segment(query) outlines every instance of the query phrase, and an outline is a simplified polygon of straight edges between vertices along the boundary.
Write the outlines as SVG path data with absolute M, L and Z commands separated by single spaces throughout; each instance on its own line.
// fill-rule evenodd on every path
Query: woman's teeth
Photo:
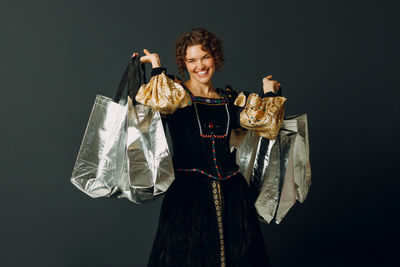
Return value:
M 206 74 L 208 71 L 209 70 L 205 71 L 197 72 L 197 74 L 201 76 Z

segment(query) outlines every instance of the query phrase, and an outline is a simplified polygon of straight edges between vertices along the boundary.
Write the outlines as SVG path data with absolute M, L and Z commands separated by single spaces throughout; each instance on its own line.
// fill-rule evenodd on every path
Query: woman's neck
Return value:
M 196 80 L 189 79 L 188 81 L 184 82 L 184 85 L 191 91 L 194 96 L 199 96 L 211 98 L 219 98 L 219 95 L 216 90 L 213 86 L 211 82 L 207 84 L 203 84 L 195 81 Z

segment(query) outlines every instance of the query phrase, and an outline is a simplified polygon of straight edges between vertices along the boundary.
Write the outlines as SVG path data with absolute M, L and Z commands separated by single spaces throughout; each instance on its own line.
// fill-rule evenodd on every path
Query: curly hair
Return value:
M 186 53 L 189 46 L 197 45 L 201 45 L 202 49 L 203 50 L 211 54 L 214 60 L 216 70 L 220 70 L 222 68 L 224 61 L 224 56 L 222 50 L 222 45 L 220 40 L 213 34 L 203 28 L 195 28 L 188 32 L 181 35 L 177 40 L 175 46 L 175 54 L 179 72 L 182 78 L 184 77 L 184 72 L 187 70 L 185 60 L 186 62 Z

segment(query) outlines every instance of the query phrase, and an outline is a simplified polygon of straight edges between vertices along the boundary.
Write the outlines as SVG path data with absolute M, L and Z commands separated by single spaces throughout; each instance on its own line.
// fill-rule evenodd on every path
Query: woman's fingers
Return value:
M 140 62 L 143 63 L 147 62 L 146 61 L 145 56 L 141 56 L 140 58 Z
M 147 63 L 145 62 L 150 63 L 151 63 L 151 57 L 148 55 L 144 55 L 146 56 L 141 56 L 140 59 L 141 63 Z
M 146 56 L 141 56 L 140 59 L 141 63 L 151 62 L 151 59 L 149 55 L 151 55 L 151 54 L 147 49 L 143 49 L 143 51 L 145 55 Z
M 272 80 L 272 75 L 269 75 L 263 78 L 263 85 L 264 93 L 271 91 L 271 92 L 275 92 L 279 91 L 281 85 L 278 81 Z
M 269 75 L 263 78 L 264 83 L 265 82 L 270 81 L 273 81 L 271 80 L 272 76 L 273 75 Z
M 151 54 L 147 49 L 143 49 L 143 51 L 145 55 L 140 57 L 140 62 L 143 63 L 152 63 L 153 65 L 154 58 L 159 56 L 156 54 Z M 134 52 L 132 55 L 132 58 L 138 56 L 139 56 L 139 54 L 138 52 Z
M 160 60 L 158 54 L 154 53 L 150 53 L 147 49 L 143 49 L 143 51 L 145 55 L 140 57 L 140 62 L 143 63 L 151 63 L 153 68 L 160 67 L 161 65 Z M 139 55 L 139 53 L 135 52 L 134 52 L 132 56 L 132 58 Z
M 267 80 L 275 83 L 280 86 L 281 85 L 278 81 L 272 80 L 270 79 L 272 79 L 272 75 L 269 75 L 265 77 L 264 80 L 265 82 Z

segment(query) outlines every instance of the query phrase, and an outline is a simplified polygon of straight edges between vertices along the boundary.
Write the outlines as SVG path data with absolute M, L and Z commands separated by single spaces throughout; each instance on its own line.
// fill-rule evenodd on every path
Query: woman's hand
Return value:
M 145 56 L 141 56 L 140 58 L 140 62 L 143 63 L 151 63 L 153 68 L 161 67 L 161 63 L 158 54 L 154 53 L 150 53 L 147 49 L 143 49 L 143 51 L 145 54 Z M 134 52 L 132 56 L 133 57 L 138 56 L 138 53 L 136 52 Z
M 274 93 L 278 91 L 281 84 L 274 80 L 270 80 L 272 79 L 272 75 L 270 75 L 268 76 L 263 78 L 263 88 L 264 94 L 269 93 L 267 92 L 272 92 Z

